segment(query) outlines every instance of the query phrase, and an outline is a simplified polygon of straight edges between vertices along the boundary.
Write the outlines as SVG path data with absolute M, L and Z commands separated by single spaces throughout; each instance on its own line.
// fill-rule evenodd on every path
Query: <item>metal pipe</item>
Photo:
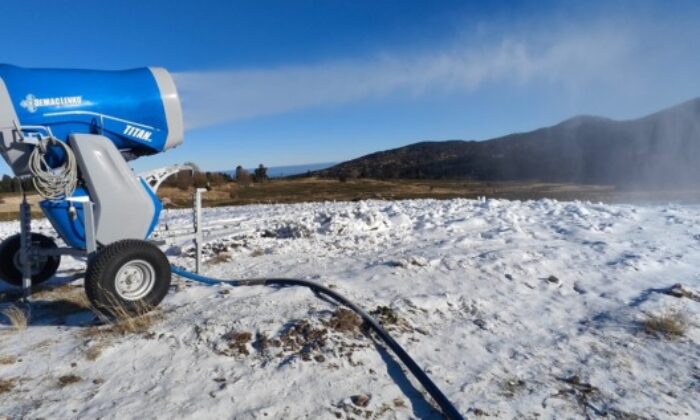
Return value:
M 32 283 L 31 274 L 31 209 L 24 194 L 20 207 L 20 246 L 19 255 L 21 267 L 22 279 L 22 292 L 24 302 L 28 300 Z
M 193 219 L 195 239 L 194 237 L 196 255 L 195 272 L 200 274 L 201 264 L 201 256 L 203 240 L 202 237 L 202 205 L 201 207 L 202 193 L 207 190 L 203 188 L 196 188 L 194 196 L 194 210 Z

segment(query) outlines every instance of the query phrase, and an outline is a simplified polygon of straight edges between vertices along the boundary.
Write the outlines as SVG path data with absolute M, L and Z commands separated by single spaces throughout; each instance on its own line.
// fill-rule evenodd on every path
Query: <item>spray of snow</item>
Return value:
M 592 79 L 610 78 L 611 83 L 630 51 L 630 35 L 624 31 L 600 28 L 597 32 L 586 31 L 558 34 L 545 41 L 507 37 L 498 42 L 475 46 L 456 44 L 450 48 L 411 55 L 384 54 L 370 58 L 324 62 L 315 64 L 256 69 L 181 72 L 174 75 L 183 101 L 187 128 L 191 129 L 240 119 L 299 110 L 310 107 L 336 105 L 371 98 L 378 98 L 397 93 L 418 96 L 439 92 L 472 91 L 489 82 L 500 82 L 520 84 L 537 80 L 576 89 Z

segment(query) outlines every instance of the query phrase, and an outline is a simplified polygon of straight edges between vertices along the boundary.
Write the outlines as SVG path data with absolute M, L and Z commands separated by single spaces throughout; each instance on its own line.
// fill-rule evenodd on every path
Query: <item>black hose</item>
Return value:
M 357 313 L 366 323 L 388 346 L 399 358 L 432 397 L 448 419 L 463 419 L 463 417 L 439 388 L 410 356 L 389 334 L 377 321 L 362 309 L 340 294 L 327 287 L 311 281 L 300 279 L 277 278 L 261 279 L 221 280 L 203 276 L 189 272 L 172 264 L 171 269 L 173 273 L 189 279 L 207 284 L 227 283 L 236 286 L 302 286 L 307 287 L 314 291 L 328 296 Z

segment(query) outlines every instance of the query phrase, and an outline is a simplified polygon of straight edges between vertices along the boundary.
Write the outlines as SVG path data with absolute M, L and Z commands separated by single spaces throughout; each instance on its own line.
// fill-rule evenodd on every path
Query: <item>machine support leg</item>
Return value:
M 23 298 L 26 303 L 29 296 L 32 283 L 31 276 L 31 265 L 32 261 L 31 250 L 31 208 L 24 196 L 20 206 L 20 255 L 19 253 L 22 276 L 22 286 Z
M 87 201 L 82 203 L 84 214 L 85 228 L 86 250 L 88 255 L 88 259 L 92 256 L 97 249 L 96 239 L 95 234 L 94 211 L 94 205 L 91 201 Z
M 200 273 L 201 263 L 201 257 L 202 235 L 201 227 L 202 213 L 201 203 L 202 193 L 207 190 L 203 188 L 196 188 L 194 198 L 194 208 L 193 221 L 195 236 L 195 246 L 196 256 L 195 271 L 198 275 Z

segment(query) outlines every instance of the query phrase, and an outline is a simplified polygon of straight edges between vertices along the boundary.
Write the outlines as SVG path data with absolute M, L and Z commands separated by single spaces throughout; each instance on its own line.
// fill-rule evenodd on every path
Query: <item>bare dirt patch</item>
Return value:
M 350 310 L 342 307 L 335 310 L 329 321 L 327 321 L 327 326 L 336 331 L 344 333 L 360 333 L 360 328 L 363 323 L 359 316 Z
M 321 328 L 313 326 L 308 320 L 301 320 L 294 323 L 285 333 L 281 335 L 280 340 L 284 352 L 300 355 L 303 360 L 307 361 L 311 360 L 312 354 L 316 352 L 320 352 L 326 344 L 327 340 L 328 332 L 327 328 Z
M 375 318 L 386 330 L 390 332 L 411 333 L 417 331 L 423 333 L 423 332 L 416 329 L 404 318 L 398 315 L 396 311 L 387 306 L 378 306 L 368 313 Z
M 216 265 L 228 262 L 230 262 L 232 258 L 230 254 L 226 253 L 219 253 L 208 259 L 207 262 L 210 265 Z
M 72 374 L 67 374 L 69 375 L 64 375 L 59 377 L 58 380 L 58 386 L 62 388 L 63 387 L 77 383 L 82 381 L 82 378 L 76 375 Z
M 13 364 L 17 362 L 17 357 L 12 355 L 2 355 L 4 356 L 0 356 L 0 365 L 8 365 Z
M 92 361 L 96 360 L 109 345 L 109 340 L 104 337 L 100 337 L 96 340 L 86 349 L 84 353 L 87 360 Z
M 232 356 L 239 356 L 237 355 L 245 356 L 249 355 L 248 344 L 252 338 L 252 333 L 245 331 L 239 331 L 233 330 L 223 335 L 225 336 L 221 337 L 227 342 L 227 349 L 222 351 L 221 354 Z
M 600 389 L 588 382 L 583 381 L 577 374 L 569 377 L 556 378 L 566 385 L 556 393 L 547 398 L 541 403 L 544 408 L 549 398 L 557 398 L 567 400 L 577 405 L 581 411 L 582 416 L 587 419 L 597 417 L 608 417 L 617 419 L 634 420 L 640 420 L 645 419 L 645 417 L 630 413 L 617 409 L 613 405 L 613 400 L 610 396 L 606 396 Z
M 368 343 L 360 343 L 366 339 L 362 320 L 351 311 L 345 308 L 338 308 L 329 315 L 320 319 L 303 319 L 295 320 L 286 325 L 279 333 L 273 336 L 260 332 L 255 333 L 255 339 L 251 341 L 253 335 L 247 332 L 233 331 L 224 335 L 225 350 L 216 350 L 223 354 L 248 356 L 250 352 L 248 346 L 255 350 L 255 355 L 268 359 L 272 357 L 281 358 L 284 364 L 298 357 L 303 361 L 327 362 L 331 358 L 345 358 L 353 364 L 351 356 L 357 349 L 368 347 Z
M 16 383 L 15 379 L 11 378 L 12 379 L 4 379 L 0 378 L 0 395 L 7 393 L 13 390 L 14 388 Z

